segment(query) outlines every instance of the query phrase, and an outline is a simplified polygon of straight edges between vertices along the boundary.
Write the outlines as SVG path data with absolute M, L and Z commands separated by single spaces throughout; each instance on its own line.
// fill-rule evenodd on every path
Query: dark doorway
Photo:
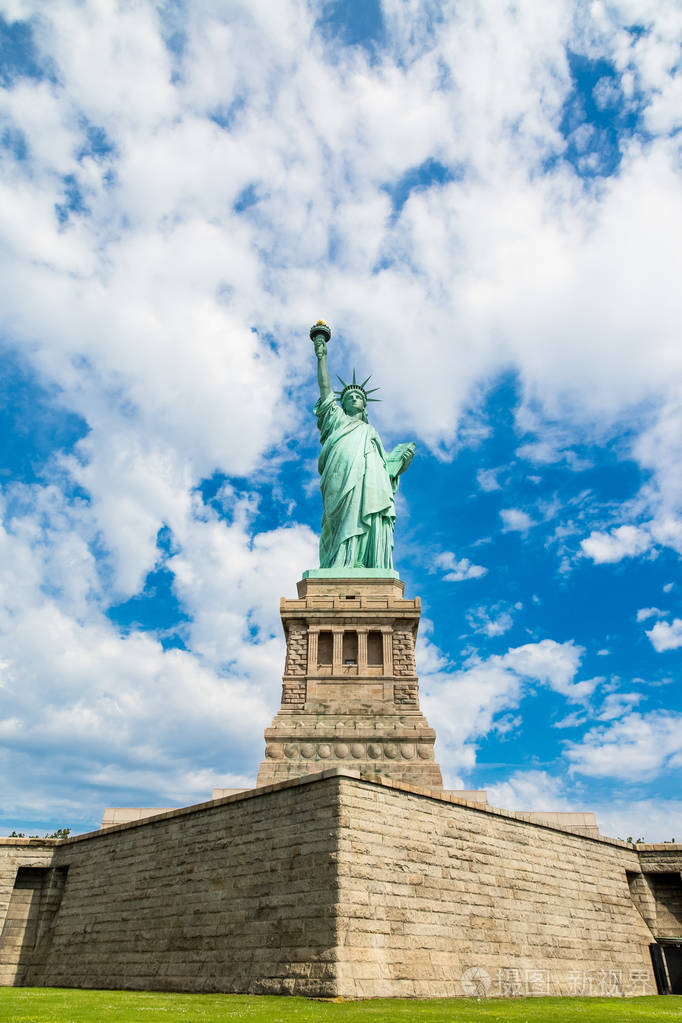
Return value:
M 671 941 L 652 943 L 650 947 L 654 972 L 659 994 L 682 994 L 682 938 L 679 942 Z
M 678 945 L 664 945 L 663 948 L 670 985 L 671 994 L 682 994 L 682 941 Z

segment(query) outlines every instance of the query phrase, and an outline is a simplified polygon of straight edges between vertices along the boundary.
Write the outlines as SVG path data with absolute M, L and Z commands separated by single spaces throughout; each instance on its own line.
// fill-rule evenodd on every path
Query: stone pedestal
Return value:
M 257 780 L 258 787 L 310 774 L 330 767 L 347 767 L 429 789 L 442 790 L 441 768 L 434 762 L 435 733 L 420 710 L 414 649 L 421 609 L 419 598 L 404 600 L 404 585 L 394 573 L 338 576 L 329 570 L 310 572 L 297 584 L 298 600 L 281 599 L 280 608 L 287 646 L 281 708 L 265 733 L 266 749 Z

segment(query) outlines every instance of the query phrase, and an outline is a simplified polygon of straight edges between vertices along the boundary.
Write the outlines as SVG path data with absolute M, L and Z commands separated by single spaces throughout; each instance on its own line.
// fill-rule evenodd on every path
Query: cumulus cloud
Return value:
M 656 607 L 639 608 L 636 615 L 637 622 L 645 621 L 652 617 L 655 617 L 659 618 L 664 616 L 667 612 L 662 611 Z
M 481 489 L 485 492 L 491 492 L 502 489 L 501 485 L 498 479 L 500 469 L 479 469 L 477 472 L 477 481 Z
M 584 650 L 572 641 L 561 643 L 546 639 L 539 642 L 527 644 L 512 649 L 499 660 L 501 664 L 526 677 L 538 680 L 571 700 L 582 701 L 594 691 L 599 679 L 592 679 L 574 682 Z
M 325 60 L 313 30 L 313 12 L 285 2 L 276 20 L 265 16 L 259 5 L 233 5 L 229 19 L 188 11 L 181 26 L 187 42 L 180 56 L 164 49 L 157 17 L 146 9 L 101 13 L 64 3 L 41 13 L 40 43 L 59 69 L 59 87 L 24 82 L 7 96 L 7 117 L 24 125 L 40 182 L 26 185 L 26 213 L 44 191 L 41 244 L 79 261 L 102 280 L 97 306 L 77 316 L 67 350 L 86 342 L 79 322 L 97 314 L 117 334 L 137 334 L 131 352 L 140 357 L 141 323 L 166 336 L 176 356 L 188 332 L 203 346 L 212 320 L 211 353 L 220 349 L 218 338 L 271 310 L 268 320 L 288 347 L 314 293 L 353 338 L 390 336 L 393 358 L 384 371 L 394 406 L 381 415 L 417 427 L 432 443 L 449 443 L 467 394 L 478 378 L 511 356 L 519 361 L 529 386 L 552 401 L 565 389 L 584 388 L 582 346 L 589 346 L 593 370 L 586 400 L 597 403 L 605 391 L 611 408 L 631 399 L 633 380 L 644 386 L 661 364 L 649 357 L 624 378 L 611 354 L 616 341 L 634 353 L 644 307 L 627 280 L 644 277 L 671 302 L 665 246 L 646 244 L 648 225 L 662 226 L 656 199 L 665 207 L 677 190 L 666 146 L 625 153 L 623 173 L 597 196 L 575 202 L 578 185 L 567 167 L 529 183 L 528 175 L 564 146 L 557 127 L 571 83 L 564 51 L 572 32 L 570 4 L 538 15 L 522 4 L 513 15 L 481 4 L 476 13 L 453 9 L 417 42 L 390 4 L 385 11 L 388 50 L 374 67 L 356 49 Z M 434 188 L 411 192 L 393 222 L 386 187 L 433 158 L 476 172 Z M 69 172 L 88 190 L 89 217 L 74 217 L 62 238 L 48 222 L 52 204 Z M 105 130 L 115 146 L 106 161 L 80 159 L 79 114 Z M 592 268 L 613 270 L 613 301 L 596 303 Z M 10 279 L 16 281 L 39 241 L 34 235 L 22 240 Z M 184 393 L 195 376 L 173 360 L 162 371 Z M 52 306 L 67 283 L 50 270 L 40 280 Z M 644 236 L 637 246 L 620 246 L 621 214 L 628 207 L 628 230 Z M 436 325 L 450 321 L 460 325 L 453 346 L 441 346 Z M 665 344 L 665 320 L 652 334 L 648 294 L 646 328 L 652 344 Z M 479 87 L 485 67 L 494 68 L 499 90 Z M 623 339 L 621 298 L 636 314 Z M 319 263 L 331 231 L 339 258 Z M 67 289 L 62 305 L 86 298 L 83 288 Z M 284 378 L 275 361 L 269 376 L 277 394 Z M 264 67 L 248 65 L 256 39 Z M 215 301 L 216 290 L 229 297 L 229 310 Z M 245 334 L 232 352 L 251 350 Z M 97 361 L 106 364 L 106 331 Z M 505 343 L 491 342 L 503 322 Z M 258 254 L 269 256 L 267 281 Z M 139 384 L 156 391 L 151 373 Z M 96 266 L 106 252 L 106 275 Z M 412 342 L 419 321 L 419 353 Z M 33 129 L 25 109 L 36 110 Z M 144 82 L 132 70 L 144 65 Z
M 519 458 L 527 460 L 536 465 L 547 465 L 561 463 L 568 465 L 573 471 L 580 471 L 590 467 L 590 463 L 574 451 L 571 446 L 575 441 L 575 435 L 564 425 L 547 419 L 538 407 L 527 402 L 521 404 L 516 411 L 515 418 L 517 431 L 533 439 L 528 439 L 518 447 L 516 454 Z
M 489 804 L 512 810 L 547 811 L 566 811 L 577 808 L 575 803 L 565 797 L 563 780 L 542 770 L 514 771 L 506 781 L 486 786 Z
M 489 638 L 502 635 L 512 627 L 514 620 L 510 610 L 501 604 L 489 608 L 479 607 L 471 609 L 467 614 L 467 622 L 472 631 L 483 634 Z
M 624 525 L 614 529 L 610 534 L 594 531 L 588 537 L 580 542 L 584 554 L 592 559 L 596 564 L 607 563 L 615 563 L 626 557 L 633 557 L 650 549 L 652 541 L 650 532 L 646 529 L 630 525 Z
M 561 643 L 548 639 L 509 649 L 505 655 L 494 655 L 485 659 L 472 657 L 460 671 L 452 671 L 442 658 L 429 665 L 417 660 L 422 682 L 422 706 L 431 720 L 438 723 L 438 756 L 451 787 L 465 787 L 462 772 L 467 772 L 475 765 L 477 741 L 489 732 L 498 716 L 518 708 L 526 693 L 536 686 L 545 686 L 572 701 L 582 701 L 595 689 L 595 680 L 583 683 L 574 681 L 584 651 L 572 642 Z
M 682 766 L 682 714 L 659 710 L 644 714 L 633 712 L 607 726 L 590 729 L 579 742 L 566 742 L 565 751 L 573 772 L 593 777 L 607 777 L 633 781 L 653 778 L 665 767 L 672 768 Z
M 669 547 L 678 554 L 682 554 L 682 488 L 676 468 L 682 455 L 682 407 L 677 390 L 673 387 L 673 394 L 663 402 L 652 423 L 636 436 L 633 443 L 633 454 L 643 468 L 653 473 L 652 481 L 643 487 L 636 503 L 644 514 L 641 523 L 620 525 L 609 532 L 593 531 L 581 544 L 583 552 L 596 563 L 617 562 L 627 557 L 635 557 Z
M 531 518 L 529 514 L 522 509 L 514 508 L 509 508 L 500 510 L 500 515 L 503 525 L 504 531 L 513 531 L 526 532 L 536 524 Z
M 514 810 L 549 811 L 590 811 L 595 813 L 600 833 L 625 840 L 629 837 L 654 843 L 680 839 L 682 835 L 682 801 L 674 799 L 628 799 L 616 797 L 607 801 L 587 799 L 584 791 L 575 789 L 564 775 L 558 776 L 542 770 L 515 771 L 506 781 L 486 786 L 490 804 Z
M 609 721 L 621 717 L 641 702 L 644 698 L 641 693 L 633 692 L 626 693 L 618 692 L 614 692 L 606 695 L 598 714 L 598 719 L 604 721 Z
M 660 621 L 655 624 L 651 630 L 646 630 L 646 634 L 650 640 L 655 649 L 659 653 L 670 650 L 677 649 L 682 646 L 682 619 L 676 618 L 670 623 Z
M 561 729 L 566 728 L 574 728 L 582 726 L 587 720 L 587 714 L 583 711 L 574 711 L 559 720 L 553 723 L 553 727 Z
M 606 803 L 602 803 L 589 809 L 595 809 L 600 830 L 602 834 L 623 839 L 630 837 L 634 840 L 641 838 L 646 842 L 661 843 L 673 840 L 680 842 L 682 838 L 682 801 L 677 799 L 630 799 L 616 798 Z
M 289 592 L 303 565 L 314 562 L 316 539 L 304 526 L 254 533 L 248 515 L 238 509 L 250 501 L 243 496 L 229 525 L 208 508 L 187 509 L 184 522 L 178 521 L 173 569 L 177 592 L 191 616 L 186 632 L 190 649 L 167 649 L 152 632 L 121 632 L 106 615 L 101 571 L 85 539 L 94 530 L 88 506 L 71 506 L 56 488 L 35 486 L 14 496 L 13 515 L 5 504 L 0 544 L 3 573 L 0 588 L 0 696 L 5 764 L 4 812 L 67 814 L 87 826 L 96 824 L 102 806 L 114 800 L 140 805 L 180 805 L 210 797 L 212 786 L 253 784 L 256 766 L 262 755 L 262 731 L 278 704 L 284 649 L 273 594 Z
M 483 566 L 472 563 L 469 559 L 465 558 L 457 559 L 453 552 L 445 551 L 437 555 L 434 560 L 435 564 L 446 572 L 443 576 L 444 581 L 457 582 L 481 577 L 487 573 L 487 568 Z
M 295 592 L 295 583 L 304 569 L 318 565 L 317 538 L 309 528 L 297 525 L 279 528 L 263 533 L 254 533 L 249 525 L 248 502 L 242 500 L 236 509 L 231 525 L 207 511 L 201 523 L 190 522 L 179 553 L 170 558 L 169 567 L 174 575 L 176 591 L 190 617 L 189 631 L 191 646 L 203 659 L 216 666 L 240 662 L 248 664 L 249 673 L 272 678 L 271 688 L 278 684 L 282 669 L 283 650 L 279 617 L 279 597 Z

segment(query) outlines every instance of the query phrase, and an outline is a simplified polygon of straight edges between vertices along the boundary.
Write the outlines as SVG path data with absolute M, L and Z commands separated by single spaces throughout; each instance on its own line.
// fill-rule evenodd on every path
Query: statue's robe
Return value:
M 340 408 L 332 394 L 316 403 L 314 411 L 317 416 L 322 448 L 318 463 L 323 503 L 323 513 L 320 542 L 320 567 L 361 567 L 392 568 L 393 537 L 395 518 L 394 494 L 397 488 L 404 444 L 387 456 L 377 430 L 361 419 L 352 419 Z

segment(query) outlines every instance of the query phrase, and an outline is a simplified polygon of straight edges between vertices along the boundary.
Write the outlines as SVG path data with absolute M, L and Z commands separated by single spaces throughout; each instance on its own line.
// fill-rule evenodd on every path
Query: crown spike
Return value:
M 369 395 L 380 389 L 379 387 L 367 390 L 366 385 L 371 378 L 371 374 L 361 383 L 358 382 L 356 370 L 354 367 L 351 382 L 344 381 L 342 377 L 337 374 L 337 378 L 342 386 L 342 391 L 335 390 L 334 393 L 342 405 L 344 395 L 350 390 L 355 390 L 361 392 L 366 403 L 370 401 L 380 401 L 381 399 L 370 398 Z

